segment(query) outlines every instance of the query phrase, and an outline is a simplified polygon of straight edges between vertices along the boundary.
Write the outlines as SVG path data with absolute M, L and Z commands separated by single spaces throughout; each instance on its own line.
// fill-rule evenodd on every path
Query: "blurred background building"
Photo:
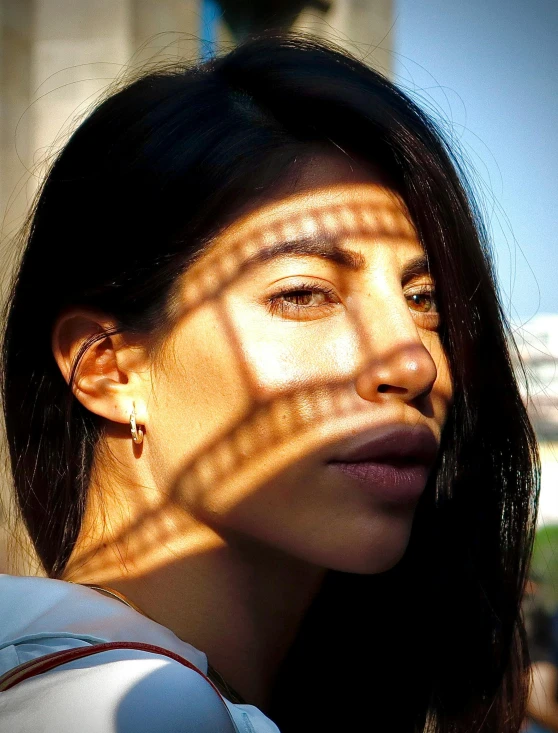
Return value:
M 558 314 L 538 314 L 525 325 L 515 329 L 515 338 L 525 373 L 525 378 L 520 374 L 520 383 L 524 400 L 527 406 L 529 416 L 536 432 L 539 442 L 542 469 L 541 484 L 541 495 L 539 509 L 539 525 L 558 523 Z
M 291 28 L 330 38 L 389 75 L 391 68 L 391 30 L 393 23 L 392 0 L 0 0 L 0 210 L 3 216 L 3 235 L 10 234 L 19 225 L 42 172 L 41 163 L 45 163 L 56 144 L 62 142 L 73 124 L 91 105 L 112 80 L 149 61 L 206 57 L 234 45 L 250 34 L 268 28 Z

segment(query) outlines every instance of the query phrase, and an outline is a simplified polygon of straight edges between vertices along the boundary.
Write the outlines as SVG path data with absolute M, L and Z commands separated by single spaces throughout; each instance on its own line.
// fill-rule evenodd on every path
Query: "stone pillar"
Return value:
M 25 197 L 17 195 L 25 186 L 28 176 L 24 162 L 29 156 L 28 119 L 25 114 L 29 104 L 32 34 L 31 36 L 32 0 L 1 0 L 0 5 L 0 224 L 0 306 L 4 301 L 15 256 L 9 244 L 10 238 L 22 223 L 26 212 Z M 10 494 L 7 490 L 11 482 L 5 473 L 7 466 L 7 447 L 5 443 L 3 425 L 0 420 L 0 572 L 6 572 L 9 568 L 7 558 L 9 536 L 15 529 L 15 522 L 7 520 L 13 516 Z M 25 553 L 17 552 L 18 557 Z M 19 567 L 15 563 L 12 568 Z
M 194 61 L 198 59 L 201 22 L 200 0 L 133 0 L 132 21 L 132 34 L 134 49 L 132 65 L 137 66 L 145 63 L 183 59 Z
M 52 155 L 67 138 L 69 132 L 112 80 L 124 71 L 132 53 L 131 0 L 35 0 L 33 34 L 31 84 L 33 102 L 30 110 L 32 165 L 39 177 Z
M 22 222 L 26 206 L 21 204 L 21 196 L 16 195 L 25 185 L 27 175 L 25 162 L 29 160 L 29 118 L 27 112 L 30 100 L 33 0 L 3 0 L 0 4 L 0 162 L 1 167 L 0 184 L 0 267 L 4 270 L 5 262 L 1 254 L 5 247 L 4 242 Z M 5 285 L 5 278 L 1 278 L 0 288 Z
M 336 43 L 361 60 L 389 77 L 393 70 L 392 56 L 394 15 L 393 10 L 393 0 L 331 0 L 328 8 L 325 2 L 323 8 L 308 6 L 299 16 L 294 26 L 294 30 L 306 31 Z

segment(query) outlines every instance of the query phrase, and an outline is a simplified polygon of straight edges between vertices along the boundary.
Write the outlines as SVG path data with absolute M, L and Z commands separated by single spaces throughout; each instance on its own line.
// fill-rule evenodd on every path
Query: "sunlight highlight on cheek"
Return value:
M 288 335 L 283 329 L 277 336 L 276 340 L 269 339 L 255 342 L 246 340 L 243 346 L 246 362 L 249 366 L 259 393 L 268 397 L 308 385 L 332 384 L 349 379 L 354 375 L 358 346 L 356 336 L 346 329 L 344 333 L 331 333 L 318 340 L 314 335 L 310 339 L 310 332 L 304 328 L 293 328 Z

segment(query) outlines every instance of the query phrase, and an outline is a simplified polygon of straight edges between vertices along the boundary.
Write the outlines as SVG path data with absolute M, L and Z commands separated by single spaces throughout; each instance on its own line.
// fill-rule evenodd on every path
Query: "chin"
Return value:
M 380 574 L 393 568 L 404 556 L 407 544 L 401 547 L 382 548 L 371 552 L 373 553 L 365 552 L 356 557 L 353 553 L 330 565 L 329 569 L 342 572 L 366 575 Z
M 361 531 L 347 534 L 353 538 L 349 546 L 344 542 L 342 547 L 336 546 L 322 547 L 319 564 L 329 569 L 348 573 L 363 574 L 379 574 L 391 569 L 402 559 L 408 546 L 411 532 L 412 522 L 399 517 L 399 521 L 382 523 L 382 527 L 367 527 L 367 532 Z

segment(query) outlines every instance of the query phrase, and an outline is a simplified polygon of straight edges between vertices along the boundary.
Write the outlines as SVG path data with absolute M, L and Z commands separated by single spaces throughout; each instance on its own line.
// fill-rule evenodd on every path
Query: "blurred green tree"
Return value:
M 541 599 L 548 612 L 552 613 L 558 609 L 558 524 L 542 526 L 536 533 L 531 566 L 531 571 L 534 575 L 534 579 L 539 579 L 541 586 L 540 591 Z

